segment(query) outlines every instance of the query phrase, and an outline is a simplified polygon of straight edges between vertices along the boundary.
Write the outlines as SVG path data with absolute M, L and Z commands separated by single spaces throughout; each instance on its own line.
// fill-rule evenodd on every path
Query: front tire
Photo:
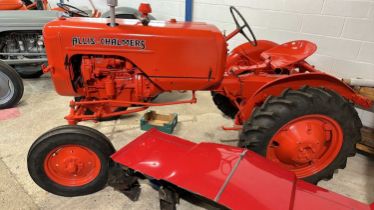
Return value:
M 24 89 L 23 83 L 22 80 L 15 70 L 5 63 L 0 61 L 0 109 L 5 109 L 10 108 L 16 105 L 21 99 L 23 95 Z
M 113 147 L 105 136 L 94 129 L 82 126 L 62 126 L 51 130 L 41 136 L 34 142 L 29 151 L 27 160 L 29 173 L 33 180 L 42 188 L 47 191 L 57 195 L 69 197 L 87 195 L 98 191 L 107 185 L 109 169 L 112 165 L 110 157 L 115 151 Z
M 361 140 L 361 135 L 360 130 L 362 126 L 361 122 L 356 111 L 350 103 L 335 92 L 327 89 L 319 88 L 305 87 L 299 90 L 286 90 L 280 97 L 270 97 L 265 101 L 261 107 L 257 107 L 254 111 L 251 118 L 243 125 L 243 129 L 240 138 L 239 146 L 248 148 L 264 156 L 272 161 L 289 170 L 294 172 L 298 178 L 301 178 L 311 183 L 316 183 L 323 179 L 331 179 L 335 170 L 340 168 L 344 168 L 348 157 L 356 154 L 355 145 Z

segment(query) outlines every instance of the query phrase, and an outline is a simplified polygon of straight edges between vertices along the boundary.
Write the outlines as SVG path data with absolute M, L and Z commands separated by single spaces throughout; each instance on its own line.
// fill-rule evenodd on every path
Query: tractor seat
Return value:
M 261 52 L 261 57 L 266 60 L 270 60 L 270 65 L 271 65 L 273 69 L 279 68 L 283 68 L 295 63 L 296 63 L 305 59 L 311 55 L 317 50 L 317 46 L 313 43 L 308 41 L 302 40 L 296 40 L 298 41 L 293 41 L 277 46 L 262 53 Z
M 21 0 L 2 0 L 0 3 L 0 10 L 19 10 L 23 9 L 22 10 L 26 9 L 26 8 Z

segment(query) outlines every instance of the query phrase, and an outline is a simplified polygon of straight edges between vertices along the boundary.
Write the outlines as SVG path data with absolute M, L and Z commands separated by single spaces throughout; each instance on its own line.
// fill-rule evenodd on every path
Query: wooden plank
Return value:
M 372 154 L 374 155 L 374 130 L 373 128 L 363 127 L 361 130 L 362 139 L 361 142 L 356 145 L 356 148 L 359 150 L 363 151 L 367 153 Z
M 357 149 L 364 152 L 374 155 L 374 148 L 370 147 L 367 146 L 360 143 L 358 144 L 356 144 L 356 149 Z
M 366 127 L 363 127 L 361 130 L 362 139 L 360 143 L 368 146 L 374 148 L 374 129 Z
M 365 96 L 371 100 L 374 101 L 374 88 L 368 87 L 360 87 L 356 89 L 357 92 L 362 95 Z

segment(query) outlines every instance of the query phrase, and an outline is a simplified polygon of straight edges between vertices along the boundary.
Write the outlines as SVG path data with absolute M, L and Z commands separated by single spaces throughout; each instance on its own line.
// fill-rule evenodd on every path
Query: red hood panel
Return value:
M 369 206 L 327 190 L 296 179 L 294 174 L 283 169 L 252 152 L 245 149 L 213 143 L 204 143 L 196 144 L 158 131 L 153 129 L 142 135 L 111 156 L 114 161 L 155 179 L 169 182 L 179 187 L 217 202 L 231 209 L 302 209 L 362 209 L 370 210 Z
M 163 133 L 154 129 L 139 137 L 135 140 L 120 150 L 112 156 L 113 160 L 128 167 L 159 180 L 165 180 L 180 187 L 213 200 L 224 182 L 227 176 L 238 159 L 242 149 L 216 144 L 205 143 L 197 144 L 172 136 Z
M 298 181 L 296 187 L 296 191 L 294 204 L 293 209 L 313 210 L 317 209 L 342 210 L 348 209 L 353 210 L 370 210 L 369 206 L 360 202 L 328 190 L 302 181 Z
M 230 182 L 225 189 L 224 192 L 219 200 L 220 203 L 233 209 L 248 209 L 248 204 L 255 209 L 267 209 L 271 210 L 276 209 L 291 209 L 291 205 L 293 198 L 293 190 L 295 178 L 295 175 L 287 171 L 280 169 L 276 165 L 257 155 L 250 151 L 248 151 L 235 172 Z

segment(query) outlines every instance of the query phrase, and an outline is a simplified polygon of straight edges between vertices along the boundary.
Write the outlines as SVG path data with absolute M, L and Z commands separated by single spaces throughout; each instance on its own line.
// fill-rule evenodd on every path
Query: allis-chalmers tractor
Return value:
M 40 65 L 48 63 L 42 33 L 43 26 L 48 22 L 53 20 L 60 15 L 75 17 L 109 17 L 109 12 L 101 13 L 95 6 L 91 0 L 85 1 L 91 4 L 91 11 L 84 11 L 69 4 L 65 4 L 63 0 L 60 1 L 55 8 L 51 8 L 47 0 L 37 0 L 33 1 L 27 0 L 0 0 L 0 109 L 11 108 L 19 102 L 23 94 L 23 86 L 22 81 L 17 74 L 24 78 L 39 78 L 43 73 Z M 131 19 L 135 19 L 140 15 L 137 9 L 125 7 L 119 7 L 115 14 L 117 18 Z
M 34 0 L 36 1 L 28 0 L 2 0 L 0 3 L 0 10 L 44 10 L 48 9 L 48 1 L 46 0 Z
M 336 78 L 318 70 L 304 60 L 316 51 L 316 45 L 310 42 L 301 40 L 280 44 L 265 40 L 257 40 L 247 22 L 236 8 L 231 6 L 230 10 L 237 28 L 227 36 L 223 35 L 216 26 L 203 23 L 171 21 L 151 21 L 147 18 L 151 10 L 149 5 L 143 3 L 139 9 L 142 14 L 140 21 L 118 19 L 82 18 L 60 18 L 47 24 L 43 32 L 49 64 L 45 71 L 50 72 L 57 92 L 64 96 L 73 96 L 77 99 L 70 102 L 70 112 L 66 119 L 70 125 L 57 128 L 41 136 L 33 145 L 29 153 L 29 171 L 34 180 L 47 191 L 68 196 L 86 194 L 97 190 L 105 185 L 107 162 L 114 150 L 110 143 L 104 140 L 101 134 L 80 126 L 75 126 L 78 122 L 88 120 L 98 120 L 141 111 L 153 106 L 171 105 L 196 102 L 195 91 L 211 91 L 214 103 L 226 115 L 235 119 L 235 126 L 226 129 L 241 130 L 238 146 L 250 149 L 296 174 L 300 178 L 315 184 L 322 179 L 330 179 L 336 169 L 344 168 L 348 157 L 355 155 L 355 144 L 361 140 L 360 129 L 362 125 L 354 105 L 366 108 L 372 106 L 369 100 L 357 94 L 348 86 Z M 165 91 L 192 91 L 192 96 L 190 100 L 156 103 L 151 100 Z M 241 33 L 248 41 L 229 52 L 227 41 Z M 114 4 L 111 11 L 114 15 Z
M 24 78 L 39 78 L 43 73 L 41 69 L 41 65 L 47 63 L 42 32 L 43 26 L 48 22 L 53 20 L 60 15 L 75 17 L 101 17 L 106 18 L 110 16 L 108 11 L 103 13 L 98 10 L 92 0 L 86 0 L 83 2 L 91 5 L 91 10 L 83 10 L 69 4 L 64 3 L 64 0 L 60 0 L 56 7 L 51 7 L 47 0 L 36 0 L 32 1 L 28 0 L 0 0 L 0 59 L 12 67 Z M 115 14 L 117 18 L 135 19 L 139 14 L 136 9 L 125 7 L 119 7 Z

